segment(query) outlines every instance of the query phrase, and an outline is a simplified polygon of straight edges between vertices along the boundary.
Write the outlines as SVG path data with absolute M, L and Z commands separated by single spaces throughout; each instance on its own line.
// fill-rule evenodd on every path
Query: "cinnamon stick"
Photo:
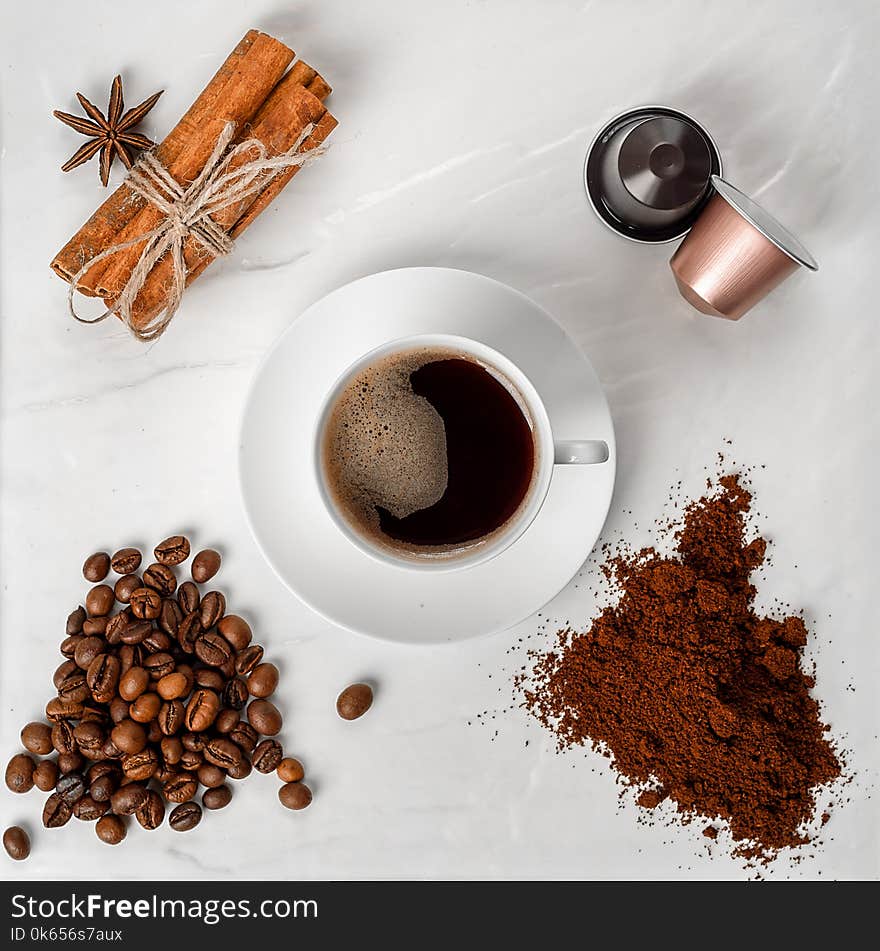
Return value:
M 226 121 L 233 121 L 238 126 L 250 121 L 283 75 L 295 55 L 286 45 L 264 33 L 250 29 L 180 121 L 156 149 L 157 158 L 180 183 L 194 178 L 204 165 Z M 89 220 L 58 253 L 50 265 L 67 282 L 91 259 L 112 244 L 128 240 L 156 224 L 156 210 L 148 208 L 143 200 L 123 184 L 112 193 Z M 88 271 L 79 281 L 78 290 L 93 297 L 98 291 L 98 284 L 109 265 L 119 265 L 117 254 Z M 141 220 L 134 227 L 134 222 L 146 213 L 147 221 Z M 135 261 L 141 249 L 136 246 L 133 250 Z

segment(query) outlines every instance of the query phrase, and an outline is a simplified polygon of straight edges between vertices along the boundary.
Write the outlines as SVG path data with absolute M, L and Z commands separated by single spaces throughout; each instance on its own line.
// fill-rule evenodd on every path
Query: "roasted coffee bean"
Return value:
M 198 587 L 191 581 L 184 581 L 177 590 L 177 600 L 185 616 L 186 615 L 198 611 L 200 603 L 200 595 Z
M 71 772 L 60 777 L 56 785 L 56 791 L 68 804 L 72 805 L 86 794 L 86 785 L 83 776 L 78 773 Z
M 115 553 L 111 559 L 111 566 L 114 572 L 120 575 L 127 575 L 137 571 L 141 563 L 142 557 L 140 551 L 134 548 L 123 548 Z
M 140 645 L 134 645 L 124 644 L 119 647 L 117 652 L 120 662 L 120 677 L 129 671 L 132 667 L 142 667 L 144 653 Z
M 185 750 L 180 759 L 180 767 L 187 771 L 195 773 L 204 762 L 204 758 L 201 752 L 188 750 Z
M 203 751 L 209 739 L 205 734 L 191 731 L 187 731 L 181 735 L 181 740 L 185 749 L 193 751 Z
M 237 673 L 241 675 L 249 674 L 262 660 L 263 654 L 263 648 L 259 645 L 252 644 L 236 655 L 235 662 L 235 668 Z
M 200 605 L 200 618 L 203 629 L 207 630 L 214 626 L 224 616 L 226 605 L 225 596 L 220 591 L 210 591 L 202 597 Z
M 283 723 L 282 716 L 276 707 L 269 700 L 257 699 L 251 702 L 247 708 L 247 718 L 257 732 L 265 736 L 275 736 L 281 731 Z
M 147 733 L 148 743 L 154 745 L 160 742 L 163 736 L 162 730 L 159 726 L 157 718 L 147 723 Z
M 92 588 L 88 593 L 86 597 L 85 604 L 86 609 L 90 617 L 99 617 L 106 616 L 112 608 L 115 601 L 115 596 L 113 588 L 106 584 L 99 584 Z
M 53 760 L 43 760 L 37 764 L 33 774 L 33 781 L 35 786 L 40 790 L 44 792 L 48 792 L 54 789 L 58 778 L 59 772 L 57 762 Z
M 208 788 L 202 797 L 202 803 L 205 808 L 211 810 L 215 810 L 223 808 L 231 801 L 232 795 L 232 791 L 230 787 L 226 785 L 219 785 L 219 786 Z
M 168 674 L 172 673 L 175 667 L 174 660 L 171 654 L 164 652 L 158 652 L 148 655 L 144 660 L 143 665 L 152 680 L 157 681 Z
M 226 774 L 224 770 L 219 767 L 212 764 L 203 762 L 197 769 L 197 776 L 200 784 L 208 788 L 214 788 L 223 784 L 226 778 Z
M 130 719 L 143 724 L 155 720 L 158 716 L 161 708 L 162 702 L 160 697 L 156 693 L 150 692 L 141 694 L 131 705 L 129 712 Z
M 187 681 L 185 675 L 178 670 L 161 678 L 157 683 L 156 688 L 159 695 L 165 700 L 172 700 L 186 695 L 186 691 Z
M 146 689 L 150 680 L 150 676 L 146 669 L 141 667 L 132 667 L 123 675 L 119 678 L 119 695 L 124 699 L 128 701 L 135 701 Z
M 42 819 L 43 825 L 47 828 L 57 828 L 66 824 L 70 819 L 72 815 L 72 807 L 64 798 L 60 793 L 56 792 L 48 797 L 44 806 L 42 814 Z
M 243 709 L 249 698 L 248 688 L 244 681 L 236 677 L 232 677 L 226 684 L 223 691 L 223 701 L 225 705 L 234 711 L 239 711 Z
M 69 636 L 81 633 L 83 624 L 87 618 L 87 614 L 83 606 L 79 606 L 68 615 L 66 626 L 66 635 Z
M 70 675 L 69 674 L 58 688 L 58 695 L 61 699 L 73 702 L 82 703 L 91 697 L 91 692 L 87 681 L 86 672 L 77 667 Z
M 108 646 L 102 637 L 95 636 L 83 637 L 76 646 L 74 658 L 78 666 L 83 670 L 87 670 L 94 658 L 107 651 Z
M 148 747 L 140 752 L 127 755 L 122 759 L 122 768 L 124 776 L 129 780 L 146 781 L 153 775 L 158 767 L 158 755 L 153 748 Z
M 112 655 L 105 654 L 95 657 L 88 668 L 86 676 L 88 685 L 95 700 L 100 703 L 109 703 L 115 697 L 120 675 L 120 663 L 118 657 Z
M 77 634 L 66 637 L 59 647 L 64 658 L 73 659 L 75 655 L 75 650 L 78 645 L 85 637 L 81 634 Z
M 165 653 L 177 649 L 176 638 L 169 637 L 164 631 L 153 628 L 141 644 L 147 654 L 154 653 Z
M 186 772 L 179 772 L 170 777 L 163 785 L 163 791 L 166 801 L 177 803 L 183 803 L 189 801 L 197 794 L 198 784 L 196 777 Z
M 240 720 L 238 724 L 230 731 L 229 738 L 245 752 L 250 754 L 254 751 L 259 739 L 259 735 L 257 731 L 250 723 Z
M 241 761 L 242 751 L 240 747 L 229 739 L 222 737 L 210 739 L 204 751 L 204 759 L 217 766 L 227 769 L 234 766 Z
M 106 739 L 106 733 L 99 724 L 92 722 L 80 722 L 75 728 L 73 732 L 74 740 L 81 751 L 100 751 Z
M 225 680 L 220 671 L 216 668 L 203 666 L 195 669 L 194 674 L 196 685 L 207 688 L 219 693 L 223 691 L 225 684 Z
M 53 676 L 53 683 L 57 690 L 66 678 L 70 674 L 79 669 L 74 660 L 65 660 L 56 670 Z
M 122 643 L 128 645 L 139 645 L 146 642 L 149 638 L 153 629 L 148 621 L 132 621 L 123 630 L 121 636 Z
M 166 766 L 172 766 L 179 763 L 184 749 L 182 742 L 178 737 L 169 737 L 162 738 L 160 745 L 163 760 Z
M 141 587 L 132 592 L 130 602 L 130 607 L 135 617 L 141 620 L 152 620 L 157 618 L 161 610 L 161 595 L 153 589 L 148 587 Z
M 46 717 L 53 722 L 69 719 L 79 719 L 83 711 L 83 704 L 80 702 L 68 701 L 57 697 L 50 700 L 47 704 L 45 710 Z
M 300 810 L 307 807 L 312 802 L 312 794 L 310 788 L 301 782 L 288 782 L 279 789 L 278 795 L 281 802 L 286 808 L 294 810 Z
M 105 616 L 100 616 L 89 618 L 83 624 L 82 633 L 87 636 L 97 636 L 102 637 L 105 635 L 109 619 Z
M 103 842 L 110 845 L 116 845 L 122 842 L 126 835 L 126 826 L 124 821 L 118 815 L 105 815 L 96 823 L 96 833 L 99 839 Z
M 191 567 L 191 572 L 193 580 L 199 584 L 203 584 L 207 582 L 217 574 L 221 564 L 221 556 L 216 550 L 210 549 L 204 549 L 195 555 Z
M 229 642 L 236 651 L 242 651 L 250 644 L 252 637 L 252 632 L 250 627 L 244 619 L 237 615 L 226 615 L 217 623 L 217 629 Z
M 144 749 L 147 743 L 147 735 L 143 726 L 127 718 L 118 724 L 111 730 L 111 738 L 113 742 L 120 751 L 127 754 L 139 753 Z
M 91 783 L 103 776 L 113 774 L 118 776 L 119 772 L 119 767 L 117 763 L 107 760 L 104 760 L 94 763 L 88 768 L 87 775 L 88 782 Z
M 235 728 L 240 721 L 240 715 L 237 710 L 226 708 L 220 711 L 214 723 L 214 729 L 221 734 L 228 734 Z
M 253 767 L 258 771 L 262 773 L 267 774 L 276 770 L 283 759 L 283 750 L 280 743 L 273 739 L 266 739 L 258 744 L 253 752 L 252 763 Z
M 159 563 L 155 563 L 150 565 L 143 573 L 143 579 L 144 585 L 155 590 L 164 598 L 168 598 L 176 590 L 177 584 L 177 579 L 175 574 L 171 568 Z
M 177 638 L 180 648 L 186 653 L 191 655 L 194 651 L 194 646 L 196 641 L 202 632 L 202 628 L 199 613 L 195 611 L 185 616 L 178 626 Z
M 185 709 L 182 703 L 178 700 L 173 700 L 162 704 L 157 720 L 161 732 L 166 736 L 171 736 L 178 732 L 182 728 L 184 723 Z
M 57 721 L 53 724 L 50 736 L 54 749 L 59 753 L 67 753 L 76 750 L 77 745 L 74 733 L 74 729 L 70 722 L 62 719 Z
M 147 830 L 154 830 L 162 824 L 165 813 L 165 806 L 163 798 L 157 792 L 150 790 L 144 803 L 135 814 L 137 820 L 142 827 Z
M 227 662 L 233 654 L 231 646 L 218 632 L 209 631 L 200 636 L 195 642 L 194 647 L 195 655 L 204 663 L 216 667 L 220 667 Z
M 127 610 L 123 610 L 114 615 L 107 620 L 104 636 L 107 642 L 112 645 L 117 645 L 123 642 L 123 635 L 126 629 L 131 624 L 131 618 Z
M 6 829 L 3 834 L 3 846 L 10 858 L 16 861 L 21 861 L 27 859 L 30 853 L 30 839 L 26 832 L 19 826 L 13 826 Z
M 251 695 L 257 698 L 267 698 L 273 693 L 277 687 L 279 679 L 279 672 L 276 666 L 270 663 L 260 663 L 252 670 L 247 679 L 247 688 Z
M 154 555 L 158 563 L 172 567 L 180 564 L 189 557 L 191 549 L 189 540 L 185 536 L 179 535 L 174 535 L 159 543 L 154 550 Z
M 102 817 L 109 809 L 109 802 L 105 801 L 98 801 L 92 798 L 91 795 L 84 795 L 73 805 L 73 815 L 78 819 L 82 821 L 96 821 Z
M 97 583 L 103 581 L 110 569 L 110 557 L 108 553 L 104 552 L 98 552 L 91 555 L 85 560 L 82 571 L 85 579 L 92 583 Z
M 186 683 L 184 696 L 189 695 L 195 684 L 195 678 L 193 669 L 188 663 L 182 662 L 184 663 L 179 662 L 177 665 L 176 672 L 180 673 L 185 677 Z
M 119 786 L 118 777 L 114 774 L 107 774 L 94 780 L 90 785 L 89 790 L 89 794 L 92 799 L 98 802 L 109 802 L 112 795 Z
M 251 762 L 247 756 L 242 756 L 241 762 L 227 769 L 228 777 L 235 780 L 241 780 L 247 778 L 252 771 L 252 766 Z
M 110 703 L 109 710 L 112 723 L 117 724 L 128 718 L 130 714 L 130 705 L 120 697 L 115 697 Z
M 16 793 L 26 793 L 34 786 L 34 773 L 36 765 L 32 757 L 26 754 L 16 754 L 10 760 L 6 767 L 5 780 L 7 788 Z
M 79 720 L 85 722 L 94 722 L 103 725 L 107 723 L 109 719 L 108 714 L 108 708 L 104 705 L 95 703 L 94 701 L 86 701 L 83 705 L 83 709 Z
M 60 773 L 65 775 L 72 772 L 78 772 L 82 770 L 85 764 L 85 760 L 78 751 L 60 753 L 57 760 Z
M 162 603 L 158 623 L 163 632 L 171 637 L 176 638 L 180 623 L 183 619 L 184 615 L 182 610 L 176 600 L 169 598 L 165 598 Z
M 193 692 L 186 709 L 185 724 L 188 730 L 198 732 L 206 730 L 212 725 L 220 709 L 220 700 L 216 693 L 206 688 L 199 688 Z
M 202 817 L 202 809 L 197 803 L 187 802 L 175 807 L 171 812 L 169 816 L 169 825 L 173 830 L 183 832 L 188 831 L 196 827 L 199 823 Z
M 127 574 L 117 580 L 113 590 L 117 601 L 125 604 L 129 604 L 132 593 L 137 589 L 144 586 L 141 578 L 135 574 Z
M 102 754 L 105 759 L 118 759 L 123 755 L 121 750 L 120 750 L 109 736 L 102 749 Z
M 110 801 L 113 812 L 117 815 L 133 815 L 146 801 L 148 794 L 146 786 L 133 782 L 119 787 L 112 795 Z
M 302 765 L 299 760 L 291 757 L 286 757 L 278 764 L 277 773 L 283 783 L 298 782 L 304 778 L 304 770 Z

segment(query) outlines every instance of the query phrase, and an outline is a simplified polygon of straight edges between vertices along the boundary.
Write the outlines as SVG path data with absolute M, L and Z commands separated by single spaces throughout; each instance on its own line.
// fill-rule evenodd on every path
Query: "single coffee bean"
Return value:
M 191 549 L 189 540 L 185 536 L 179 535 L 174 535 L 159 543 L 154 550 L 154 555 L 158 563 L 169 566 L 179 565 L 189 557 Z
M 42 819 L 43 825 L 47 828 L 57 828 L 66 824 L 70 819 L 72 815 L 72 807 L 64 798 L 60 793 L 56 792 L 48 797 L 44 806 L 42 814 Z
M 266 739 L 258 744 L 253 752 L 252 763 L 254 768 L 261 773 L 267 774 L 276 770 L 283 759 L 283 750 L 280 743 L 273 739 Z
M 220 737 L 211 739 L 205 748 L 204 755 L 205 760 L 217 766 L 228 769 L 242 760 L 242 749 L 228 738 Z
M 162 703 L 161 699 L 156 693 L 150 692 L 141 694 L 131 705 L 129 711 L 129 715 L 131 719 L 139 723 L 148 723 L 158 717 Z
M 241 720 L 229 734 L 229 738 L 245 752 L 249 754 L 253 752 L 257 744 L 259 737 L 257 730 L 249 723 Z
M 128 701 L 135 701 L 146 689 L 150 680 L 150 676 L 147 670 L 141 667 L 132 667 L 123 674 L 119 680 L 119 695 L 124 699 Z
M 252 638 L 252 632 L 250 627 L 244 619 L 237 615 L 226 615 L 217 623 L 217 629 L 233 647 L 237 652 L 242 650 L 248 646 Z
M 72 772 L 60 777 L 56 786 L 56 791 L 68 804 L 72 805 L 86 793 L 86 785 L 82 774 Z
M 165 810 L 165 806 L 163 798 L 156 791 L 150 790 L 144 803 L 135 814 L 137 820 L 142 827 L 147 830 L 154 830 L 160 826 L 164 820 Z
M 204 750 L 207 744 L 209 738 L 203 733 L 188 731 L 181 735 L 181 740 L 185 749 L 199 752 Z
M 162 704 L 157 720 L 161 732 L 166 736 L 172 736 L 181 730 L 184 724 L 185 709 L 181 701 L 175 699 Z
M 93 697 L 99 703 L 109 703 L 115 697 L 120 675 L 120 663 L 118 657 L 106 654 L 102 654 L 94 658 L 87 670 L 86 678 Z
M 198 768 L 204 764 L 204 758 L 201 752 L 189 750 L 185 750 L 181 757 L 180 766 L 183 770 L 190 772 L 197 773 Z
M 142 782 L 152 777 L 158 767 L 158 755 L 153 748 L 148 747 L 140 752 L 127 755 L 123 758 L 122 763 L 123 774 L 127 779 Z
M 121 750 L 120 750 L 109 736 L 102 749 L 102 754 L 105 759 L 118 759 L 123 755 Z
M 110 557 L 108 553 L 104 552 L 98 552 L 91 555 L 85 560 L 82 571 L 86 580 L 92 583 L 97 583 L 103 581 L 110 569 Z
M 257 699 L 251 702 L 247 708 L 247 716 L 249 721 L 258 732 L 265 736 L 275 736 L 281 731 L 283 723 L 281 714 L 275 706 L 269 700 Z
M 143 572 L 143 576 L 144 585 L 157 591 L 163 598 L 167 598 L 176 590 L 177 584 L 177 579 L 173 570 L 165 565 L 158 563 L 153 563 Z
M 116 600 L 124 604 L 129 604 L 132 593 L 139 588 L 144 586 L 141 578 L 135 574 L 127 574 L 117 580 L 114 588 L 114 592 Z
M 147 743 L 147 737 L 144 727 L 134 721 L 127 719 L 116 725 L 111 732 L 111 739 L 121 752 L 128 754 L 140 753 L 144 749 Z
M 96 821 L 102 817 L 109 809 L 109 802 L 95 800 L 89 795 L 85 795 L 76 802 L 73 807 L 73 816 L 82 821 Z
M 87 777 L 89 784 L 106 775 L 114 774 L 119 775 L 119 767 L 117 763 L 106 760 L 102 760 L 93 764 L 88 768 Z
M 98 704 L 93 701 L 86 701 L 83 705 L 83 709 L 80 717 L 81 721 L 88 722 L 94 722 L 103 725 L 107 723 L 109 719 L 108 714 L 108 708 L 102 704 Z
M 196 641 L 202 632 L 200 616 L 197 610 L 185 616 L 179 625 L 177 635 L 178 644 L 185 653 L 190 654 L 194 653 L 194 646 Z
M 16 793 L 26 793 L 34 786 L 34 773 L 36 765 L 32 757 L 26 754 L 16 754 L 10 760 L 6 767 L 5 780 L 7 788 Z
M 77 751 L 60 753 L 57 760 L 60 773 L 65 774 L 81 771 L 85 765 L 85 761 L 81 754 Z
M 144 660 L 143 665 L 152 680 L 157 681 L 163 677 L 173 672 L 175 666 L 173 657 L 170 653 L 162 652 L 149 654 Z
M 61 643 L 60 648 L 62 655 L 69 659 L 74 658 L 77 645 L 84 639 L 82 634 L 75 634 L 67 637 Z
M 259 645 L 252 644 L 247 647 L 236 655 L 235 664 L 236 672 L 241 675 L 249 674 L 262 660 L 263 654 L 263 648 Z
M 57 762 L 53 760 L 43 760 L 37 764 L 32 776 L 35 787 L 44 792 L 48 792 L 54 789 L 56 784 L 59 773 Z
M 199 688 L 193 692 L 186 709 L 185 724 L 188 730 L 200 732 L 208 729 L 213 723 L 220 709 L 220 700 L 216 693 L 205 688 Z
M 221 564 L 221 556 L 216 550 L 210 549 L 204 549 L 195 555 L 191 567 L 191 572 L 193 580 L 199 584 L 203 584 L 207 582 L 217 574 Z
M 158 653 L 168 653 L 177 649 L 176 639 L 172 639 L 163 631 L 153 628 L 141 644 L 145 656 Z
M 214 690 L 219 693 L 223 691 L 225 684 L 225 680 L 220 671 L 216 668 L 200 666 L 194 670 L 195 684 L 199 686 Z
M 247 756 L 242 756 L 241 762 L 227 769 L 227 776 L 232 779 L 237 780 L 241 780 L 247 778 L 252 771 L 252 766 L 251 762 Z
M 249 698 L 248 688 L 244 681 L 237 677 L 233 677 L 226 684 L 223 691 L 223 703 L 234 711 L 239 711 L 243 709 Z
M 112 795 L 110 800 L 112 811 L 117 815 L 133 815 L 143 805 L 147 798 L 148 792 L 147 787 L 137 782 L 131 782 L 118 788 Z
M 168 736 L 163 738 L 160 743 L 160 747 L 163 760 L 166 766 L 173 766 L 180 762 L 184 748 L 180 738 Z
M 270 663 L 260 663 L 252 670 L 247 679 L 247 688 L 251 695 L 257 698 L 267 698 L 276 690 L 279 680 L 279 672 L 276 666 Z
M 186 615 L 198 611 L 200 603 L 200 595 L 198 587 L 191 581 L 184 581 L 177 590 L 177 600 L 185 616 Z
M 70 674 L 79 669 L 74 660 L 65 660 L 56 670 L 53 676 L 53 683 L 57 690 L 66 678 Z
M 176 600 L 169 598 L 165 598 L 162 603 L 158 624 L 164 633 L 166 633 L 169 637 L 176 638 L 180 623 L 183 619 L 184 615 L 182 610 Z
M 123 642 L 123 635 L 131 623 L 131 618 L 126 609 L 114 615 L 107 620 L 104 636 L 107 642 L 112 645 L 117 645 Z
M 193 689 L 195 682 L 194 670 L 186 663 L 178 663 L 177 665 L 176 672 L 182 674 L 185 679 L 185 688 L 183 696 L 187 696 Z
M 123 548 L 115 553 L 111 559 L 111 566 L 114 572 L 120 575 L 127 575 L 137 571 L 141 563 L 142 557 L 140 551 L 134 548 Z
M 133 667 L 142 667 L 143 663 L 144 652 L 141 645 L 136 645 L 122 644 L 118 649 L 117 653 L 120 661 L 120 676 L 124 675 Z
M 78 606 L 75 610 L 70 613 L 67 619 L 66 626 L 66 636 L 76 635 L 82 631 L 83 624 L 87 618 L 87 614 L 83 606 Z
M 163 785 L 163 791 L 166 801 L 177 803 L 189 802 L 196 794 L 198 789 L 198 783 L 196 777 L 187 772 L 180 772 L 169 778 Z
M 102 637 L 94 636 L 89 636 L 81 639 L 75 648 L 74 658 L 78 666 L 83 670 L 87 670 L 95 657 L 107 652 L 108 646 Z
M 130 607 L 135 617 L 141 620 L 152 620 L 158 618 L 161 610 L 162 598 L 156 590 L 148 587 L 141 587 L 132 592 L 130 600 Z
M 132 646 L 146 643 L 152 633 L 152 628 L 149 621 L 133 621 L 124 628 L 121 634 L 121 639 L 123 644 Z
M 115 697 L 110 703 L 109 710 L 112 723 L 117 724 L 130 717 L 130 704 L 120 697 Z
M 82 703 L 87 699 L 91 699 L 91 692 L 87 680 L 86 673 L 77 667 L 72 673 L 68 675 L 58 688 L 58 695 L 61 699 L 72 702 Z
M 93 636 L 104 637 L 108 624 L 108 619 L 105 615 L 86 619 L 83 625 L 82 633 L 87 636 Z
M 197 769 L 197 776 L 200 784 L 208 788 L 213 788 L 221 786 L 225 782 L 226 776 L 226 772 L 219 767 L 212 764 L 203 762 Z
M 202 797 L 202 803 L 205 808 L 211 810 L 215 810 L 223 808 L 231 801 L 232 795 L 232 791 L 230 787 L 224 784 L 212 788 L 208 788 Z
M 107 774 L 96 779 L 90 784 L 89 791 L 89 795 L 95 802 L 109 802 L 112 795 L 118 787 L 118 777 L 114 774 Z
M 225 612 L 226 604 L 225 596 L 220 591 L 210 591 L 202 597 L 200 607 L 200 618 L 203 629 L 207 630 L 215 625 L 223 616 Z
M 19 826 L 13 826 L 6 829 L 3 834 L 3 842 L 4 848 L 10 858 L 16 861 L 21 861 L 27 859 L 30 853 L 30 839 L 26 832 Z
M 218 632 L 209 631 L 200 636 L 195 642 L 194 647 L 195 655 L 204 663 L 210 666 L 219 667 L 226 663 L 233 654 L 232 647 Z
M 186 686 L 187 684 L 185 675 L 177 671 L 161 678 L 156 685 L 157 693 L 165 700 L 172 700 L 186 695 Z
M 373 694 L 371 687 L 363 683 L 356 683 L 345 688 L 339 695 L 336 702 L 337 715 L 346 720 L 354 720 L 365 714 L 372 704 Z
M 278 793 L 279 800 L 286 808 L 294 810 L 300 810 L 305 808 L 312 802 L 312 793 L 308 786 L 300 782 L 288 782 L 281 786 Z
M 66 700 L 57 697 L 50 700 L 47 704 L 45 710 L 45 714 L 48 719 L 54 722 L 69 719 L 79 719 L 83 712 L 83 703 Z
M 104 730 L 99 724 L 92 722 L 80 722 L 74 729 L 73 734 L 74 740 L 81 751 L 100 751 L 106 739 L 106 735 Z
M 169 824 L 172 829 L 182 832 L 189 831 L 198 825 L 202 817 L 202 809 L 197 803 L 187 802 L 175 807 L 171 812 L 169 816 Z
M 302 765 L 299 760 L 291 757 L 286 757 L 281 760 L 277 767 L 277 774 L 283 783 L 298 782 L 304 778 L 304 770 Z
M 78 747 L 74 733 L 74 728 L 68 720 L 59 720 L 54 723 L 50 734 L 53 747 L 58 753 L 67 753 L 75 751 Z
M 122 842 L 126 835 L 126 826 L 124 821 L 117 815 L 105 815 L 96 823 L 96 834 L 101 841 L 109 845 L 116 845 Z
M 235 728 L 240 721 L 240 715 L 238 711 L 230 708 L 224 708 L 218 715 L 214 723 L 214 729 L 221 734 L 228 734 Z
M 85 606 L 88 613 L 91 617 L 97 617 L 106 616 L 112 608 L 115 601 L 115 596 L 113 588 L 106 584 L 99 584 L 92 588 L 88 593 L 86 597 Z

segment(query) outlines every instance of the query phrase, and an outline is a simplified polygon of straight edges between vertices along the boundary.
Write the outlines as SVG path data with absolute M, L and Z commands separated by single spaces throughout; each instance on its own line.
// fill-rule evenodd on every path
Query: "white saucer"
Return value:
M 571 339 L 537 304 L 513 289 L 479 274 L 445 268 L 407 268 L 374 274 L 341 287 L 309 307 L 281 337 L 259 368 L 246 403 L 240 436 L 239 469 L 244 507 L 258 546 L 283 582 L 315 611 L 345 628 L 390 641 L 423 644 L 456 641 L 506 629 L 537 611 L 568 583 L 590 552 L 602 528 L 612 496 L 616 458 L 613 427 L 607 404 L 594 370 Z M 480 341 L 512 359 L 533 383 L 544 401 L 556 440 L 601 439 L 608 444 L 610 456 L 605 464 L 555 466 L 545 503 L 532 524 L 514 544 L 489 562 L 461 570 L 430 573 L 381 563 L 357 549 L 332 521 L 320 496 L 313 460 L 316 421 L 324 399 L 340 375 L 362 355 L 393 339 L 429 333 L 459 334 Z

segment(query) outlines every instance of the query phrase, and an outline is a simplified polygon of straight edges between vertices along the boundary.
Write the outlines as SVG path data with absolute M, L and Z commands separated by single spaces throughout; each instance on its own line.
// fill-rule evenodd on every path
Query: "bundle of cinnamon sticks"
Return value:
M 228 121 L 235 124 L 235 142 L 257 139 L 272 157 L 291 150 L 308 125 L 313 127 L 301 150 L 317 148 L 337 124 L 323 104 L 331 89 L 324 79 L 280 41 L 253 29 L 240 42 L 177 125 L 157 147 L 154 155 L 178 184 L 185 187 L 201 173 Z M 124 183 L 116 189 L 52 260 L 51 268 L 69 284 L 78 276 L 75 288 L 85 295 L 102 298 L 111 312 L 131 276 L 144 248 L 136 239 L 152 230 L 162 218 L 161 212 Z M 233 239 L 243 232 L 271 202 L 299 169 L 296 165 L 269 179 L 263 189 L 211 215 L 212 220 Z M 152 268 L 130 312 L 132 328 L 146 327 L 164 308 L 173 264 L 166 255 Z M 215 258 L 203 244 L 188 236 L 183 247 L 187 285 L 200 275 Z M 86 270 L 87 263 L 107 250 L 132 241 L 132 245 L 108 255 Z

